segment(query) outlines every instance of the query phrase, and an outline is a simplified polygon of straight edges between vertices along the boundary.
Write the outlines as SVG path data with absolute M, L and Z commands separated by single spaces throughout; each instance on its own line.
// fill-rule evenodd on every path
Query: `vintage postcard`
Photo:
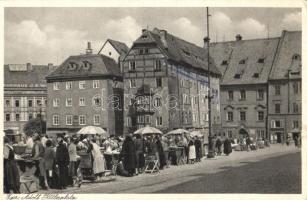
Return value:
M 303 64 L 306 59 L 305 35 L 306 1 L 259 2 L 253 1 L 210 2 L 204 1 L 81 1 L 2 1 L 3 26 L 1 51 L 2 64 L 1 111 L 3 162 L 1 174 L 3 199 L 85 199 L 92 198 L 123 199 L 147 198 L 152 199 L 170 198 L 179 199 L 304 199 L 305 188 L 304 119 L 304 97 Z

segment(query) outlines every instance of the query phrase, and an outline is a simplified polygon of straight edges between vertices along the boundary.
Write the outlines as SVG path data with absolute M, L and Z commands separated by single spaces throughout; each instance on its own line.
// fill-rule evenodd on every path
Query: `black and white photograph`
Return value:
M 3 168 L 3 194 L 31 194 L 33 199 L 35 195 L 52 194 L 84 194 L 281 194 L 301 195 L 304 191 L 302 173 L 303 166 L 302 151 L 303 130 L 302 109 L 302 65 L 304 58 L 303 48 L 302 21 L 303 5 L 276 7 L 265 7 L 216 6 L 203 3 L 198 6 L 162 6 L 128 6 L 126 1 L 123 7 L 91 6 L 65 7 L 48 5 L 34 6 L 3 6 L 3 13 L 3 83 Z

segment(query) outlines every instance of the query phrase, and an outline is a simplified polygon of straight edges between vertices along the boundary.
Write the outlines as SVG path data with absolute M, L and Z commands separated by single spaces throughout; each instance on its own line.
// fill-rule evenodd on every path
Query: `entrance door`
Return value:
M 282 143 L 282 133 L 278 132 L 276 133 L 277 139 L 277 143 Z
M 244 129 L 242 127 L 239 131 L 240 136 L 243 137 L 247 137 L 248 136 L 248 132 Z

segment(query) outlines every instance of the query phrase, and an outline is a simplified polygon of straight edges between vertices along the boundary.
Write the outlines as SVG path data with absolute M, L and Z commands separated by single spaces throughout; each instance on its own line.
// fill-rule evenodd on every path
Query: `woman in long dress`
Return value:
M 4 148 L 3 152 L 4 156 L 4 193 L 9 193 L 11 192 L 16 193 L 20 193 L 20 178 L 19 173 L 15 159 L 15 154 L 13 148 L 10 144 L 10 141 L 8 137 L 4 136 Z
M 189 144 L 188 147 L 189 145 L 188 151 L 189 149 L 189 158 L 188 156 L 189 162 L 190 164 L 194 164 L 196 157 L 196 151 L 195 146 L 193 140 L 190 140 Z
M 93 172 L 95 175 L 98 181 L 100 181 L 102 177 L 102 175 L 105 171 L 105 160 L 103 155 L 100 150 L 100 148 L 97 143 L 96 145 L 96 140 L 94 139 L 92 139 L 91 144 L 92 148 L 91 152 L 93 157 Z

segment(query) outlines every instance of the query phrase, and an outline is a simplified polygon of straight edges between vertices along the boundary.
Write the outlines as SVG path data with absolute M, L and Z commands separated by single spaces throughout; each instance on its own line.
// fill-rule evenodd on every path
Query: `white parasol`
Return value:
M 192 131 L 190 134 L 191 137 L 196 137 L 194 136 L 202 137 L 203 136 L 201 132 L 199 131 Z
M 190 133 L 190 132 L 184 129 L 176 129 L 171 131 L 167 133 L 165 134 L 167 135 L 181 135 L 186 133 Z
M 95 134 L 101 135 L 105 135 L 103 136 L 108 137 L 109 135 L 105 130 L 100 127 L 94 126 L 87 126 L 85 127 L 84 127 L 77 132 L 77 134 L 82 135 L 80 134 L 87 135 L 97 135 Z
M 158 134 L 162 135 L 163 133 L 158 129 L 153 127 L 147 126 L 142 128 L 141 128 L 135 131 L 134 134 L 146 135 L 147 134 Z

